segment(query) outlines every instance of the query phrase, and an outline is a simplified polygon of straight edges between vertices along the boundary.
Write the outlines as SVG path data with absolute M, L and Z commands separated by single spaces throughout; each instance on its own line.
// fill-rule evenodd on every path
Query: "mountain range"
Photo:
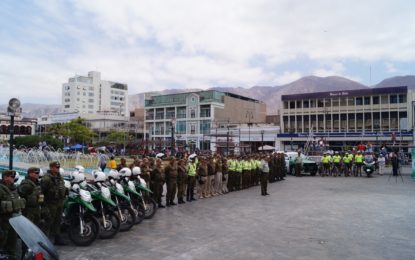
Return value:
M 301 78 L 291 83 L 279 86 L 255 86 L 250 88 L 234 87 L 214 87 L 210 89 L 226 92 L 229 92 L 263 101 L 267 104 L 267 114 L 278 114 L 278 110 L 280 106 L 281 95 L 289 94 L 306 93 L 346 90 L 386 87 L 407 86 L 411 89 L 415 89 L 415 76 L 411 75 L 405 76 L 398 76 L 385 79 L 376 85 L 370 86 L 364 85 L 360 83 L 343 77 L 335 76 L 324 77 L 308 76 Z M 33 118 L 48 114 L 52 114 L 61 111 L 60 105 L 48 105 L 26 103 L 22 104 L 24 116 Z M 129 106 L 131 110 L 135 108 L 144 106 L 144 99 L 145 93 L 140 93 L 129 95 Z M 175 93 L 199 91 L 201 89 L 167 89 L 162 91 L 153 92 L 159 94 L 171 94 Z M 0 105 L 0 111 L 7 111 L 7 105 Z

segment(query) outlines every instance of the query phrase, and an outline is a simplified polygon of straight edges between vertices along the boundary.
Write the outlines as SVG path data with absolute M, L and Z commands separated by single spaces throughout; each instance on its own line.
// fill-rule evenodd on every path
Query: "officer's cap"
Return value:
M 27 173 L 40 173 L 40 169 L 36 167 L 30 167 L 27 171 Z
M 12 170 L 6 170 L 2 172 L 2 176 L 3 178 L 7 176 L 13 176 L 13 178 L 16 174 L 16 171 Z
M 50 169 L 52 167 L 60 167 L 60 163 L 57 161 L 53 161 L 55 162 L 51 162 L 49 165 Z

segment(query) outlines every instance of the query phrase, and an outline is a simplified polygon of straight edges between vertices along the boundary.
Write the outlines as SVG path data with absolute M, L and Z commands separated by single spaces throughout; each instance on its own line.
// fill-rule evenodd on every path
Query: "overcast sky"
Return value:
M 288 83 L 307 75 L 328 76 L 335 75 L 347 77 L 367 85 L 373 85 L 385 78 L 400 75 L 414 74 L 415 62 L 415 1 L 349 0 L 304 1 L 286 0 L 182 0 L 149 1 L 127 0 L 30 1 L 0 0 L 0 103 L 5 103 L 12 97 L 18 97 L 23 102 L 51 104 L 61 104 L 61 85 L 76 74 L 83 75 L 92 70 L 100 71 L 103 79 L 117 81 L 129 84 L 129 94 L 171 88 L 206 88 L 218 86 L 232 86 L 251 87 L 255 85 L 275 86 Z

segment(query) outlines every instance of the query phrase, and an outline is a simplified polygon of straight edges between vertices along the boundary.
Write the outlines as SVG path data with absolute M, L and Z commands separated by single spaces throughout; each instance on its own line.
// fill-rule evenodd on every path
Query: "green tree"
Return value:
M 133 136 L 126 132 L 122 131 L 111 130 L 109 134 L 107 135 L 106 140 L 111 143 L 122 144 L 126 144 L 131 141 L 133 140 Z
M 95 134 L 91 129 L 84 125 L 84 119 L 80 118 L 76 118 L 78 119 L 74 119 L 67 123 L 62 125 L 61 134 L 63 136 L 68 137 L 70 138 L 72 143 L 84 143 L 84 144 L 92 142 L 93 137 L 94 138 Z

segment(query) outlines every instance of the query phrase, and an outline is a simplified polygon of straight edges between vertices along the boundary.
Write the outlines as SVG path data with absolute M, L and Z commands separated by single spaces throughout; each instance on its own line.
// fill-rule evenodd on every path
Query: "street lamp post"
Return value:
M 264 130 L 261 130 L 261 141 L 262 153 L 264 150 L 263 140 L 264 136 Z
M 171 120 L 171 155 L 174 156 L 174 144 L 175 146 L 174 133 L 175 128 L 174 126 L 176 122 L 176 120 L 177 119 L 173 118 Z
M 9 170 L 13 170 L 13 156 L 14 136 L 14 117 L 20 114 L 21 113 L 20 102 L 17 98 L 13 98 L 9 100 L 9 104 L 7 112 L 10 117 L 10 125 L 9 132 L 10 136 L 9 145 L 9 153 L 10 151 L 9 158 Z

